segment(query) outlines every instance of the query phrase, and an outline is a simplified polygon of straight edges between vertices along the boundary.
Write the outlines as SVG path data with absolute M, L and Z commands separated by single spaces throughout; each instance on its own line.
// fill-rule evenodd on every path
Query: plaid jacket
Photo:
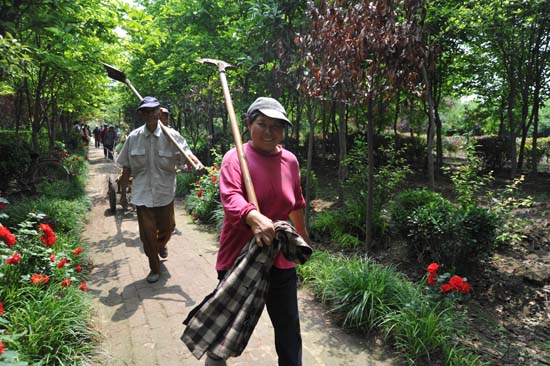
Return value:
M 226 359 L 239 356 L 245 348 L 263 310 L 270 280 L 269 276 L 273 259 L 280 250 L 288 260 L 301 264 L 305 263 L 312 253 L 312 248 L 301 238 L 290 224 L 284 221 L 279 221 L 274 224 L 276 233 L 272 245 L 259 247 L 254 238 L 244 247 L 236 261 L 216 289 L 191 311 L 184 323 L 186 327 L 181 339 L 198 360 L 207 351 L 221 358 Z

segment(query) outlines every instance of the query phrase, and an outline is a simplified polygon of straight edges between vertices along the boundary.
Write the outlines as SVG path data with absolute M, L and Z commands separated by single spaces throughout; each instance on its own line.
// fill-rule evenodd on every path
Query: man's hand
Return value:
M 270 246 L 275 236 L 275 231 L 274 226 L 272 220 L 262 214 L 256 210 L 251 210 L 246 218 L 246 222 L 251 228 L 255 238 L 258 246 L 262 247 L 264 245 Z

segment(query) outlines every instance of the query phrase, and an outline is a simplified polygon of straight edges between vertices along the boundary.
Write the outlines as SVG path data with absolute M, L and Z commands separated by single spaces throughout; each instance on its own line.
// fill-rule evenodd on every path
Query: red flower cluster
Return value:
M 12 234 L 8 228 L 4 226 L 0 226 L 0 237 L 8 247 L 12 247 L 16 243 L 16 239 L 14 235 Z
M 443 293 L 447 293 L 453 291 L 459 291 L 463 293 L 467 293 L 470 292 L 471 288 L 470 284 L 463 278 L 459 276 L 455 275 L 449 279 L 449 282 L 440 286 L 440 291 Z M 428 275 L 427 281 L 428 285 L 433 285 L 438 284 L 436 280 L 438 276 L 437 272 L 439 268 L 439 264 L 435 263 L 432 263 L 427 267 Z
M 467 293 L 470 292 L 471 288 L 470 284 L 461 277 L 456 275 L 451 277 L 448 284 L 442 284 L 441 287 L 441 292 L 446 293 L 453 291 L 459 291 L 463 293 Z
M 199 213 L 195 212 L 193 213 L 193 217 L 196 221 L 197 220 L 199 215 L 197 214 Z
M 68 261 L 66 258 L 62 258 L 59 262 L 58 261 L 57 268 L 63 268 Z
M 201 189 L 197 192 L 197 195 L 200 199 L 202 195 L 204 191 L 205 190 Z
M 4 345 L 1 341 L 0 343 L 0 356 L 3 352 L 4 354 Z
M 82 269 L 80 264 L 79 264 L 75 266 L 75 269 L 77 273 L 80 273 Z
M 427 281 L 428 285 L 436 285 L 437 283 L 436 278 L 437 280 L 438 275 L 437 272 L 439 268 L 439 265 L 436 263 L 432 263 L 427 267 L 428 275 Z
M 9 256 L 6 260 L 6 262 L 7 264 L 14 265 L 19 263 L 21 259 L 21 255 L 19 253 L 15 252 L 14 253 L 10 258 Z
M 81 254 L 82 250 L 83 250 L 81 246 L 80 246 L 73 251 L 73 255 L 77 256 L 77 255 Z
M 56 242 L 56 236 L 51 227 L 47 224 L 39 224 L 39 229 L 44 233 L 40 235 L 39 236 L 40 240 L 47 246 L 51 248 Z
M 65 278 L 61 283 L 61 286 L 64 287 L 69 287 L 71 284 L 71 280 L 69 278 Z
M 217 180 L 216 176 L 212 176 L 211 178 L 211 182 L 215 183 Z
M 2 316 L 4 311 L 4 307 L 2 302 L 0 300 L 0 316 Z
M 45 284 L 49 282 L 49 278 L 47 275 L 39 274 L 35 274 L 31 276 L 31 283 L 34 284 Z
M 49 258 L 51 262 L 55 262 L 56 257 L 54 253 L 51 253 L 50 256 L 50 258 Z
M 83 292 L 87 292 L 87 287 L 85 282 L 80 282 L 80 288 Z

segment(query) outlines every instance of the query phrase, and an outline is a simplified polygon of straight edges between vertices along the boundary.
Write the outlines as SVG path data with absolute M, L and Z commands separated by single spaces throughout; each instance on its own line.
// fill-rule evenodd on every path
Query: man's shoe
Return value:
M 207 355 L 205 363 L 205 366 L 227 366 L 227 365 L 226 361 L 220 358 L 218 359 L 212 358 L 211 356 Z
M 159 273 L 155 273 L 151 272 L 147 275 L 146 280 L 149 283 L 153 283 L 157 282 L 160 278 L 160 274 Z
M 167 247 L 164 247 L 159 250 L 159 256 L 164 259 L 165 258 L 167 258 L 168 254 L 168 252 Z

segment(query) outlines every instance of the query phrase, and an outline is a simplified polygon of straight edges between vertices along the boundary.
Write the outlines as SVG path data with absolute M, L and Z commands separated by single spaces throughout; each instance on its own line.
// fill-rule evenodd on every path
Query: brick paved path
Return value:
M 104 160 L 102 151 L 92 147 L 90 153 L 90 166 L 88 192 L 93 204 L 82 239 L 90 244 L 89 254 L 93 264 L 93 269 L 88 283 L 89 293 L 93 295 L 96 312 L 94 317 L 95 325 L 102 334 L 95 365 L 108 366 L 196 366 L 204 364 L 204 360 L 197 361 L 179 339 L 184 329 L 182 322 L 189 310 L 214 288 L 217 282 L 214 266 L 217 243 L 215 235 L 194 224 L 182 207 L 181 201 L 176 204 L 176 232 L 169 243 L 169 257 L 163 261 L 161 280 L 154 284 L 148 284 L 144 279 L 148 272 L 148 265 L 139 240 L 137 219 L 134 211 L 110 213 L 106 196 L 108 174 L 116 170 L 113 164 Z M 309 292 L 300 289 L 299 300 L 304 347 L 303 366 L 391 366 L 399 364 L 394 359 L 388 358 L 375 346 L 367 344 L 363 337 L 346 334 L 337 327 L 325 308 L 313 299 Z M 277 366 L 273 341 L 272 328 L 265 310 L 245 352 L 241 357 L 229 360 L 227 365 L 256 366 Z

